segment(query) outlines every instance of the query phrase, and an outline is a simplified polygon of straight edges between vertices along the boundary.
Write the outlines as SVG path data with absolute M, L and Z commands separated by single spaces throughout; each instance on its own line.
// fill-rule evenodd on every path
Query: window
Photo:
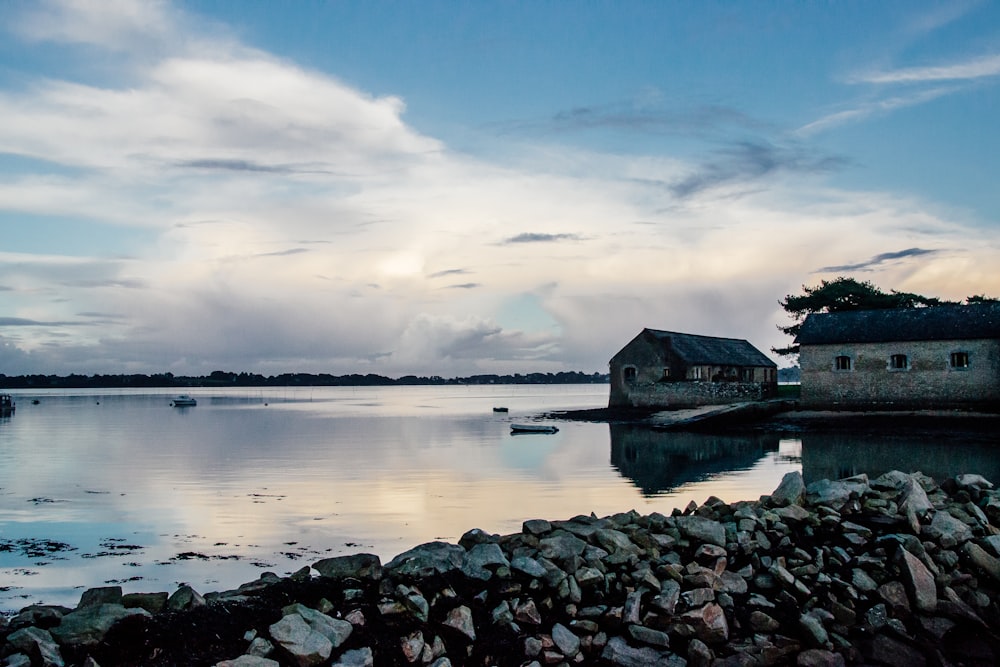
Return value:
M 690 374 L 692 379 L 698 380 L 702 378 L 702 367 L 698 366 L 692 368 Z
M 851 357 L 842 355 L 835 357 L 834 363 L 834 369 L 838 371 L 850 371 L 852 367 Z
M 632 366 L 628 366 L 623 369 L 623 377 L 626 382 L 633 382 L 636 380 L 637 372 L 636 367 Z
M 952 352 L 950 356 L 950 365 L 952 369 L 965 369 L 969 367 L 969 356 L 968 352 Z
M 890 370 L 908 370 L 909 367 L 907 354 L 894 354 L 890 356 L 889 365 Z
M 742 371 L 742 381 L 747 382 L 753 382 L 755 373 L 753 368 L 743 368 Z
M 669 379 L 670 377 L 670 368 L 668 367 L 664 367 L 663 369 L 662 378 L 665 379 Z

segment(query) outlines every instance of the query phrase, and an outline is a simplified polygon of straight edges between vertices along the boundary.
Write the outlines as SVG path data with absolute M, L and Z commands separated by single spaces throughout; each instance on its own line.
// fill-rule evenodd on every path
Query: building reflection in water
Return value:
M 801 433 L 803 478 L 807 484 L 820 479 L 839 479 L 862 473 L 872 478 L 894 469 L 909 473 L 920 471 L 938 481 L 963 473 L 974 473 L 982 475 L 995 483 L 1000 483 L 1000 434 L 949 435 L 943 432 L 939 434 L 909 435 L 874 434 L 838 432 L 834 433 Z
M 631 480 L 647 497 L 672 491 L 683 485 L 701 481 L 726 472 L 749 469 L 762 458 L 780 448 L 778 434 L 756 433 L 723 435 L 673 431 L 658 431 L 643 427 L 624 424 L 610 424 L 611 463 L 621 475 Z

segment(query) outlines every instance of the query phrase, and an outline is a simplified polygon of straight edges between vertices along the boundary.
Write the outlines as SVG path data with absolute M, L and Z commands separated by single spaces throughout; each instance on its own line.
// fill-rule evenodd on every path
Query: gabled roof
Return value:
M 777 367 L 776 363 L 771 360 L 747 341 L 742 339 L 723 338 L 657 330 L 646 328 L 643 332 L 669 346 L 673 353 L 690 365 L 762 366 Z
M 969 305 L 950 305 L 916 308 L 892 309 L 811 314 L 806 317 L 796 338 L 799 345 L 934 340 L 948 340 L 1000 338 L 1000 303 L 989 302 Z

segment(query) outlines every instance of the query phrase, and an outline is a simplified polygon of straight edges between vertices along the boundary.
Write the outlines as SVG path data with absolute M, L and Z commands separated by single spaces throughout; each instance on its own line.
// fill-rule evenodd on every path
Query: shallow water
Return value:
M 906 461 L 914 442 L 862 447 L 847 460 L 838 454 L 848 445 L 808 436 L 789 438 L 774 434 L 727 435 L 664 433 L 597 423 L 558 422 L 558 434 L 511 435 L 510 425 L 549 410 L 593 408 L 607 404 L 607 385 L 251 389 L 194 389 L 196 408 L 169 408 L 172 392 L 167 390 L 18 392 L 16 415 L 0 420 L 0 610 L 14 610 L 35 602 L 75 606 L 84 588 L 120 583 L 126 592 L 172 591 L 183 582 L 202 592 L 231 589 L 268 571 L 285 575 L 327 556 L 365 551 L 387 559 L 422 542 L 439 539 L 455 542 L 470 527 L 498 533 L 516 532 L 528 518 L 560 519 L 593 512 L 600 516 L 631 510 L 666 513 L 714 495 L 726 501 L 752 500 L 773 490 L 786 472 L 800 470 L 850 472 L 844 465 L 918 469 L 930 454 L 922 450 L 912 465 Z M 962 466 L 986 465 L 995 448 L 955 445 L 943 461 L 959 456 Z M 878 450 L 878 460 L 865 461 L 864 453 Z M 492 412 L 502 404 L 509 413 Z

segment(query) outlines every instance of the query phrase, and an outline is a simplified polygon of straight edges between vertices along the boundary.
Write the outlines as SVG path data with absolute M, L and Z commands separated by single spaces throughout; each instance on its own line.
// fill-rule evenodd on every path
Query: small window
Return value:
M 632 366 L 628 366 L 623 369 L 623 377 L 626 382 L 634 382 L 637 376 L 637 372 L 636 367 Z
M 702 367 L 698 366 L 691 369 L 691 378 L 696 380 L 702 378 Z
M 894 354 L 890 356 L 889 367 L 892 370 L 906 370 L 909 368 L 907 355 L 903 354 Z
M 742 371 L 742 380 L 745 382 L 753 382 L 755 373 L 753 368 L 743 368 Z
M 840 371 L 850 371 L 852 367 L 852 362 L 850 357 L 842 355 L 835 357 L 834 366 L 835 370 Z
M 662 378 L 665 379 L 669 379 L 671 375 L 669 367 L 664 367 L 663 369 Z
M 969 354 L 966 352 L 952 352 L 950 356 L 950 366 L 954 369 L 964 369 L 969 367 Z

